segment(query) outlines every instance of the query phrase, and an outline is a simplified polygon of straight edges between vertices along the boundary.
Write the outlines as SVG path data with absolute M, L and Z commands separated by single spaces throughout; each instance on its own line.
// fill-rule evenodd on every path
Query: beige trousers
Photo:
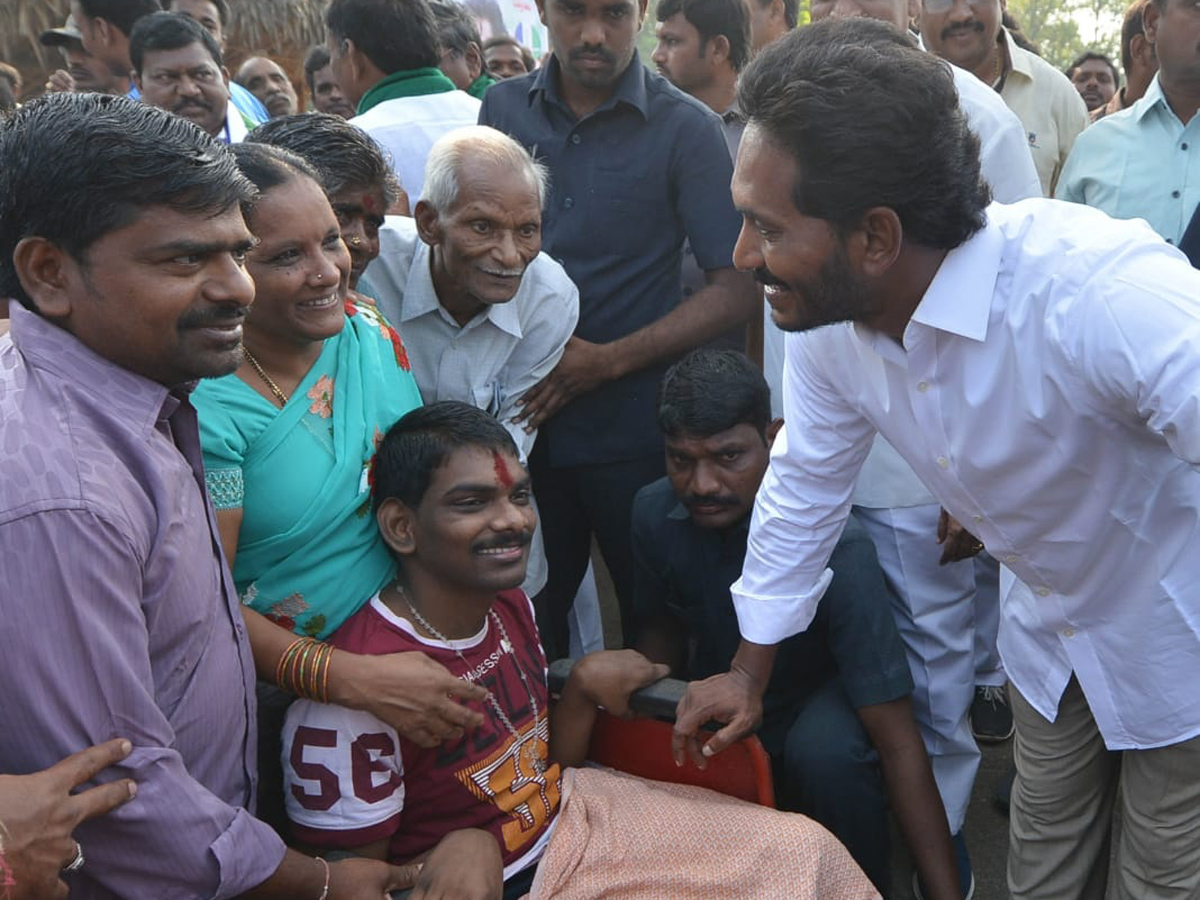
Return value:
M 1010 805 L 1010 846 L 1006 875 L 1013 900 L 1181 900 L 1200 899 L 1200 737 L 1153 750 L 1107 751 L 1079 684 L 1073 676 L 1061 699 L 1056 722 L 1050 724 L 1010 685 L 1016 732 L 1014 755 L 1017 771 Z M 1114 853 L 1114 807 L 1120 820 Z

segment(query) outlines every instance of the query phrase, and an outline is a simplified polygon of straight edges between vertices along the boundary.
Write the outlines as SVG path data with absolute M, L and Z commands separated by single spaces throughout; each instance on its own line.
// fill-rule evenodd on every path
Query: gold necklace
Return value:
M 1002 74 L 1002 65 L 1003 49 L 998 42 L 996 49 L 996 53 L 994 71 L 993 88 L 999 91 Z
M 247 361 L 268 387 L 274 396 L 278 401 L 281 407 L 287 406 L 288 398 L 271 378 L 267 374 L 263 368 L 245 346 L 243 346 L 244 356 Z

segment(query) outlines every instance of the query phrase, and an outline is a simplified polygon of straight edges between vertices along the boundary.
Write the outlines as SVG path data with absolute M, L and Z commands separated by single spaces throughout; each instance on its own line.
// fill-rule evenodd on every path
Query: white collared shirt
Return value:
M 422 195 L 426 162 L 433 144 L 442 136 L 460 128 L 476 125 L 481 102 L 464 91 L 456 90 L 432 94 L 396 98 L 378 103 L 366 112 L 351 118 L 349 122 L 365 131 L 380 145 L 413 206 Z
M 1051 721 L 1072 670 L 1077 675 L 1108 748 L 1164 746 L 1200 734 L 1200 441 L 1200 274 L 1141 221 L 1123 222 L 1078 205 L 1036 199 L 1009 206 L 992 204 L 987 227 L 945 258 L 899 342 L 858 325 L 842 324 L 788 336 L 784 423 L 754 509 L 744 571 L 732 589 L 742 636 L 768 645 L 807 627 L 830 576 L 825 566 L 845 520 L 854 481 L 878 428 L 944 506 L 1005 565 L 999 647 L 1011 681 Z
M 542 252 L 527 268 L 517 293 L 511 301 L 489 306 L 461 327 L 439 303 L 430 271 L 430 248 L 419 238 L 412 218 L 388 216 L 380 233 L 380 254 L 366 272 L 381 311 L 396 327 L 404 339 L 418 387 L 426 404 L 447 399 L 467 402 L 496 416 L 512 435 L 525 461 L 536 437 L 511 421 L 520 411 L 517 401 L 556 366 L 575 327 L 579 313 L 578 290 L 559 264 Z

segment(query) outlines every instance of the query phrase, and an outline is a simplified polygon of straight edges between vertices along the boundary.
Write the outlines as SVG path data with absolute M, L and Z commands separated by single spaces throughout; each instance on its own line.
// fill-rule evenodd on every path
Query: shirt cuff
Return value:
M 218 862 L 220 873 L 220 884 L 213 900 L 224 900 L 242 895 L 268 880 L 280 866 L 287 850 L 281 838 L 271 827 L 256 819 L 243 809 L 239 809 L 229 826 L 212 845 L 211 849 Z
M 815 615 L 817 605 L 829 586 L 834 572 L 827 567 L 812 587 L 804 593 L 781 596 L 767 596 L 751 594 L 743 589 L 743 578 L 739 578 L 731 587 L 731 594 L 737 615 L 741 637 L 745 640 L 758 644 L 773 645 L 808 628 Z

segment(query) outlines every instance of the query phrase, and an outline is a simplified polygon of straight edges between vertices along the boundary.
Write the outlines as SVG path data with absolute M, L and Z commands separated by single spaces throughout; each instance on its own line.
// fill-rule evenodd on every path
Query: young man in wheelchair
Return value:
M 330 638 L 336 648 L 375 653 L 420 649 L 461 677 L 487 687 L 483 727 L 429 750 L 414 746 L 368 714 L 310 701 L 292 704 L 283 736 L 287 807 L 299 840 L 320 848 L 350 849 L 362 855 L 424 863 L 413 896 L 480 900 L 529 895 L 536 900 L 620 900 L 655 893 L 681 899 L 711 897 L 869 899 L 878 894 L 842 846 L 822 827 L 802 816 L 771 810 L 692 787 L 651 782 L 605 771 L 569 768 L 582 762 L 599 706 L 621 714 L 631 692 L 664 676 L 667 669 L 630 650 L 593 653 L 577 663 L 551 715 L 544 662 L 530 601 L 520 590 L 534 520 L 528 478 L 509 435 L 497 421 L 464 403 L 438 403 L 407 413 L 384 437 L 373 468 L 374 510 L 382 534 L 399 561 L 400 576 Z

